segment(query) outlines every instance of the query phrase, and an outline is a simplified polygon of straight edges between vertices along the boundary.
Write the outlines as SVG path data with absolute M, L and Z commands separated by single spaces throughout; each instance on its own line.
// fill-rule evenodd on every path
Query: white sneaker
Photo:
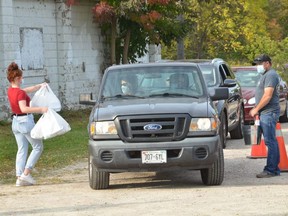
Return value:
M 22 181 L 26 181 L 24 182 L 29 183 L 32 185 L 36 184 L 36 182 L 31 175 L 32 174 L 24 175 L 24 173 L 20 176 L 20 180 Z
M 16 181 L 16 185 L 17 187 L 22 186 L 31 186 L 32 184 L 28 182 L 24 181 L 22 181 L 19 177 Z
M 16 182 L 16 186 L 21 186 L 21 182 L 20 178 L 17 178 Z

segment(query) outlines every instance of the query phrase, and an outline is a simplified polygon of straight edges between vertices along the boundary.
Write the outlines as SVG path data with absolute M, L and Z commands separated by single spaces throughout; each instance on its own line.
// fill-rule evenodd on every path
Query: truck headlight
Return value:
M 193 118 L 191 121 L 189 131 L 216 131 L 218 129 L 218 125 L 217 118 Z
M 103 122 L 92 122 L 90 125 L 90 135 L 94 135 L 109 134 L 117 134 L 117 131 L 115 125 L 113 121 L 107 121 Z

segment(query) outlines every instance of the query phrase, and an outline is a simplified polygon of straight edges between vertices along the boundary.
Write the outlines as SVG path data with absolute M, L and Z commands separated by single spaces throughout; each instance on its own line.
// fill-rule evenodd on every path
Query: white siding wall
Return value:
M 109 57 L 105 57 L 109 51 L 97 25 L 93 22 L 91 9 L 95 4 L 96 0 L 78 0 L 76 5 L 70 8 L 65 4 L 66 0 L 0 0 L 0 79 L 0 120 L 8 118 L 11 112 L 7 97 L 7 90 L 9 83 L 6 77 L 6 68 L 13 60 L 25 69 L 24 74 L 25 83 L 24 87 L 47 81 L 54 92 L 60 99 L 63 108 L 72 109 L 80 108 L 79 101 L 79 93 L 93 93 L 94 99 L 98 93 L 103 71 L 109 62 Z M 138 60 L 142 62 L 153 62 L 161 59 L 161 47 L 149 45 L 149 53 Z
M 50 85 L 54 92 L 60 99 L 64 108 L 75 109 L 79 108 L 79 93 L 92 92 L 97 94 L 105 65 L 104 54 L 105 43 L 96 24 L 92 22 L 92 16 L 91 9 L 94 5 L 96 1 L 82 0 L 78 1 L 79 3 L 71 8 L 67 7 L 61 0 L 1 0 L 0 3 L 0 66 L 1 70 L 0 77 L 0 120 L 7 117 L 10 111 L 9 105 L 6 95 L 6 90 L 9 84 L 6 78 L 6 68 L 12 61 L 16 61 L 20 65 L 26 66 L 27 60 L 23 64 L 22 60 L 29 57 L 29 52 L 20 52 L 23 45 L 23 39 L 20 33 L 22 29 L 35 29 L 41 31 L 43 40 L 41 45 L 41 40 L 38 34 L 34 44 L 38 44 L 30 55 L 37 58 L 37 70 L 24 70 L 25 85 L 29 86 L 38 83 L 45 81 L 50 81 Z M 43 61 L 43 67 L 38 67 Z M 27 41 L 33 42 L 33 38 Z

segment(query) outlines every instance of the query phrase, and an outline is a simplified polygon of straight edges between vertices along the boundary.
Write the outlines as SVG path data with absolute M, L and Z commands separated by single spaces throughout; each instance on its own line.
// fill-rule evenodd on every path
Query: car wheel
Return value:
M 221 123 L 220 128 L 220 132 L 219 130 L 220 135 L 220 139 L 222 144 L 223 149 L 227 148 L 226 147 L 227 137 L 227 131 L 226 116 L 225 112 L 223 112 L 220 118 Z
M 95 190 L 104 189 L 108 188 L 109 184 L 109 180 L 110 174 L 109 172 L 105 172 L 97 171 L 97 169 L 93 163 L 92 160 L 92 156 L 90 156 L 89 159 L 88 163 L 89 171 L 89 183 L 91 188 Z
M 211 167 L 206 169 L 200 169 L 202 181 L 205 185 L 221 185 L 223 181 L 224 177 L 224 156 L 223 149 L 221 143 L 219 143 L 218 148 L 218 156 L 217 161 L 215 161 Z
M 238 124 L 236 128 L 231 131 L 230 130 L 230 135 L 231 139 L 241 139 L 243 138 L 243 134 L 244 118 L 244 112 L 242 108 L 241 108 Z
M 279 120 L 281 123 L 286 122 L 288 122 L 288 118 L 287 114 L 288 116 L 287 109 L 287 103 L 286 101 L 286 106 L 284 114 L 281 116 L 280 116 Z

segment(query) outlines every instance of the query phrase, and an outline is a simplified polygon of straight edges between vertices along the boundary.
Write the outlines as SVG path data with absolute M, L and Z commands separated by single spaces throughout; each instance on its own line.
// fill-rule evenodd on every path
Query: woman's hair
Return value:
M 13 62 L 8 66 L 7 71 L 7 78 L 9 82 L 10 82 L 14 81 L 16 77 L 21 77 L 23 73 L 21 69 L 19 69 L 18 65 L 14 62 Z

